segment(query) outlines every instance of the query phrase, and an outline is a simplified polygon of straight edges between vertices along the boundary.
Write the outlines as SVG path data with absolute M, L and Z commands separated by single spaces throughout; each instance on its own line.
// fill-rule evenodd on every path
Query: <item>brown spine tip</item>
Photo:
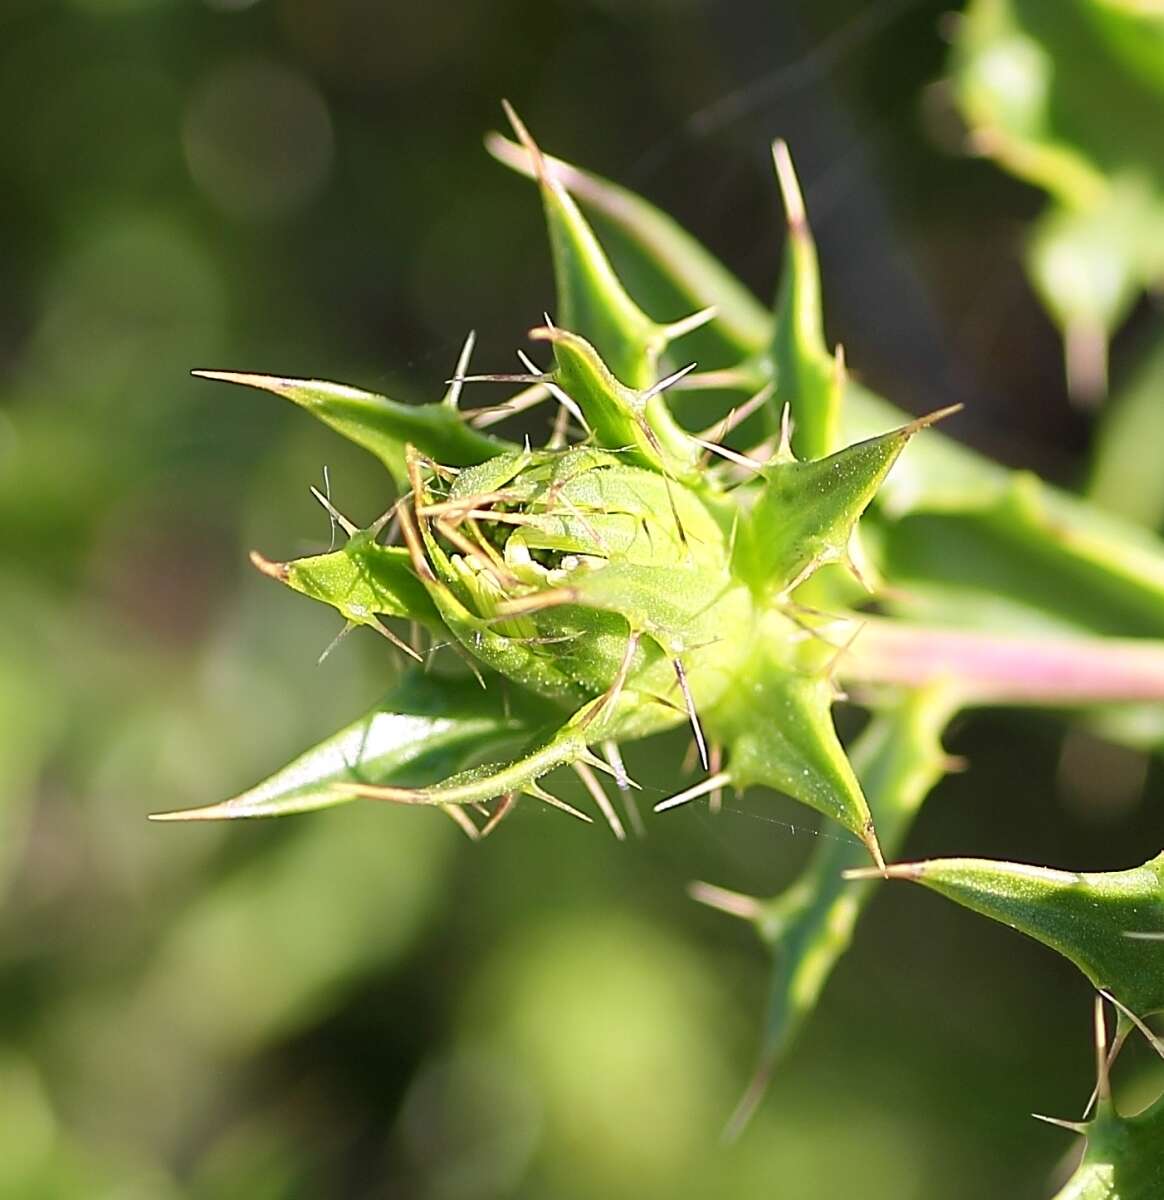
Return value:
M 543 154 L 527 128 L 509 101 L 503 98 L 501 102 L 503 110 L 518 139 L 530 157 L 535 175 L 539 183 L 549 186 L 552 182 L 547 171 Z
M 579 595 L 576 589 L 566 588 L 558 588 L 535 593 L 529 596 L 502 602 L 497 605 L 497 618 L 503 618 L 527 614 L 549 608 L 578 602 Z
M 924 863 L 914 862 L 879 866 L 875 867 L 852 868 L 842 872 L 842 878 L 851 881 L 857 881 L 871 879 L 903 879 L 913 881 L 919 881 L 924 875 Z
M 150 822 L 164 823 L 232 820 L 264 815 L 250 812 L 235 806 L 234 801 L 227 801 L 202 807 L 146 814 Z
M 1037 1113 L 1031 1113 L 1033 1118 L 1044 1123 L 1067 1130 L 1071 1132 L 1085 1136 L 1089 1133 L 1087 1123 L 1068 1120 Z
M 861 839 L 874 861 L 879 872 L 884 875 L 886 870 L 886 866 L 876 833 L 872 817 L 865 824 L 861 834 Z
M 253 373 L 198 369 L 190 372 L 192 376 L 213 381 L 230 383 L 266 391 L 283 396 L 288 395 L 296 385 L 296 381 L 282 377 Z
M 961 411 L 965 406 L 961 403 L 955 403 L 919 417 L 902 427 L 899 432 L 904 436 L 908 437 Z
M 790 236 L 806 236 L 808 232 L 807 216 L 801 191 L 787 143 L 782 139 L 777 139 L 772 146 L 772 154 L 776 172 L 784 203 Z
M 422 581 L 428 583 L 437 583 L 437 577 L 427 559 L 410 511 L 407 504 L 399 503 L 397 509 L 401 534 L 409 554 L 413 570 Z
M 1101 1104 L 1111 1102 L 1111 1090 L 1109 1073 L 1110 1061 L 1108 1054 L 1107 1030 L 1103 1004 L 1103 994 L 1096 994 L 1093 1013 L 1095 1045 L 1097 1068 L 1096 1097 Z
M 289 577 L 289 564 L 269 560 L 256 550 L 251 550 L 249 556 L 250 562 L 263 574 L 282 582 L 286 583 Z
M 687 894 L 693 900 L 731 916 L 753 922 L 759 921 L 763 915 L 763 904 L 758 898 L 726 889 L 703 881 L 694 881 L 687 886 Z
M 427 790 L 356 783 L 333 783 L 330 790 L 336 794 L 351 797 L 378 800 L 394 803 L 415 805 L 433 803 Z
M 767 1089 L 775 1063 L 774 1056 L 766 1052 L 762 1057 L 743 1095 L 729 1118 L 721 1136 L 722 1143 L 730 1146 L 739 1139 L 761 1102 Z

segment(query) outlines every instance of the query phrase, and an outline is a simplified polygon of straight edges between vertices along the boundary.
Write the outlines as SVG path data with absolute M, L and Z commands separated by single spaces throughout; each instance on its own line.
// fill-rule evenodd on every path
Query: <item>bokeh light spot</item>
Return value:
M 182 140 L 188 166 L 195 183 L 214 205 L 235 218 L 260 221 L 291 215 L 305 207 L 325 185 L 332 165 L 334 141 L 331 119 L 323 96 L 307 77 L 281 64 L 254 60 L 223 65 L 205 78 L 188 103 Z

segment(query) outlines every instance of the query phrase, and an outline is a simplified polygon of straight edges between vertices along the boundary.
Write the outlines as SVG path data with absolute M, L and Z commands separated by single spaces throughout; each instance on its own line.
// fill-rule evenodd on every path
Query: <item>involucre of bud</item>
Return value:
M 717 514 L 691 489 L 656 472 L 626 464 L 618 454 L 582 446 L 558 451 L 523 452 L 458 472 L 414 460 L 412 516 L 419 536 L 413 547 L 418 575 L 432 574 L 428 589 L 449 628 L 469 653 L 521 685 L 554 699 L 593 700 L 626 689 L 656 697 L 655 727 L 687 720 L 685 707 L 668 696 L 676 689 L 675 659 L 682 660 L 690 687 L 700 704 L 714 708 L 724 685 L 724 672 L 705 668 L 704 659 L 725 657 L 723 630 L 748 620 L 749 592 L 731 576 L 730 533 Z

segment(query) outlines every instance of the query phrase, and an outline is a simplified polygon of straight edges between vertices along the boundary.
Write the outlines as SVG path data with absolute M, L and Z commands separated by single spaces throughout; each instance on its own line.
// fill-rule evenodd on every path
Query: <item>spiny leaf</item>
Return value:
M 371 452 L 383 463 L 401 487 L 407 482 L 403 462 L 403 445 L 410 443 L 443 463 L 456 466 L 476 464 L 512 448 L 511 444 L 480 432 L 464 422 L 455 407 L 447 404 L 407 405 L 345 385 L 317 381 L 297 380 L 263 375 L 213 371 L 197 371 L 193 374 L 268 391 L 297 403 L 346 438 Z
M 619 185 L 554 157 L 542 156 L 548 174 L 625 242 L 632 251 L 636 273 L 640 261 L 647 267 L 643 282 L 683 312 L 715 305 L 716 316 L 706 332 L 720 339 L 727 354 L 736 358 L 756 352 L 768 340 L 772 320 L 758 300 L 693 237 L 666 214 Z M 490 154 L 508 166 L 534 178 L 532 159 L 524 148 L 496 133 L 485 139 Z
M 1164 627 L 1164 548 L 1160 540 L 1030 476 L 1011 472 L 936 431 L 922 440 L 900 462 L 879 493 L 876 504 L 897 522 L 908 513 L 974 514 L 974 532 L 989 554 L 995 545 L 1006 555 L 1017 540 L 1019 556 L 1041 564 L 1038 606 L 1070 607 L 1080 587 L 1106 597 L 1109 612 L 1114 593 L 1138 610 L 1153 632 Z M 671 218 L 641 198 L 567 164 L 553 161 L 550 168 L 584 205 L 617 221 L 636 272 L 653 288 L 681 293 L 697 306 L 717 306 L 716 328 L 747 361 L 727 373 L 740 393 L 753 394 L 768 381 L 762 365 L 770 325 L 764 311 L 735 278 Z M 909 421 L 907 414 L 851 379 L 846 381 L 841 412 L 841 438 L 852 443 Z M 957 560 L 945 522 L 934 521 L 935 542 L 947 564 Z M 495 137 L 489 148 L 506 162 L 523 170 L 520 150 Z M 1077 624 L 1094 628 L 1093 621 L 1073 619 Z M 1021 503 L 1006 499 L 1021 491 Z
M 968 858 L 941 859 L 893 865 L 887 869 L 888 877 L 915 881 L 975 911 L 1007 925 L 1047 945 L 1072 961 L 1095 985 L 1140 1017 L 1164 1010 L 1164 940 L 1155 940 L 1164 936 L 1164 852 L 1141 866 L 1121 871 L 1096 873 L 1060 871 L 1020 864 Z
M 773 146 L 774 163 L 784 202 L 788 230 L 783 270 L 775 307 L 775 317 L 770 346 L 770 361 L 774 369 L 775 387 L 768 406 L 774 432 L 787 404 L 792 414 L 792 449 L 801 460 L 820 459 L 834 451 L 840 443 L 840 427 L 843 381 L 825 343 L 819 265 L 800 190 L 786 143 L 778 140 Z
M 252 553 L 252 560 L 259 569 L 298 592 L 332 606 L 352 624 L 378 626 L 377 614 L 421 621 L 432 627 L 440 625 L 436 611 L 423 585 L 411 569 L 408 552 L 404 548 L 380 546 L 367 532 L 356 533 L 340 550 L 283 563 L 272 562 Z
M 822 564 L 844 558 L 859 517 L 869 505 L 906 444 L 917 431 L 954 410 L 947 409 L 878 437 L 852 445 L 825 458 L 811 461 L 775 461 L 763 471 L 764 489 L 744 524 L 737 545 L 739 566 L 744 577 L 779 593 L 800 582 Z
M 647 387 L 654 381 L 654 366 L 665 339 L 663 328 L 650 319 L 625 292 L 594 235 L 572 199 L 545 167 L 541 152 L 512 108 L 505 104 L 506 113 L 526 151 L 541 192 L 553 258 L 557 292 L 556 319 L 569 329 L 576 331 L 595 344 L 617 378 L 630 387 Z
M 1164 1095 L 1141 1113 L 1133 1117 L 1121 1117 L 1109 1100 L 1100 1103 L 1095 1119 L 1085 1127 L 1087 1145 L 1083 1160 L 1071 1179 L 1054 1200 L 1155 1200 L 1164 1195 Z
M 727 745 L 731 782 L 739 789 L 759 783 L 774 788 L 832 818 L 858 837 L 878 864 L 882 861 L 873 819 L 863 791 L 836 734 L 830 712 L 836 693 L 826 674 L 803 674 L 782 664 L 757 663 L 748 685 L 741 685 L 735 706 L 713 714 L 716 723 L 708 722 L 710 737 Z M 755 638 L 755 659 L 763 658 L 762 646 L 767 639 L 762 635 Z
M 631 461 L 680 478 L 695 478 L 699 447 L 675 422 L 668 409 L 663 393 L 649 388 L 636 392 L 616 379 L 593 346 L 582 337 L 567 330 L 547 327 L 532 330 L 530 337 L 553 343 L 556 364 L 552 379 L 578 404 L 599 446 L 626 452 Z
M 513 692 L 508 706 L 499 703 L 496 695 L 465 687 L 462 679 L 447 679 L 413 670 L 380 702 L 360 719 L 328 738 L 256 786 L 230 800 L 202 808 L 153 815 L 155 821 L 213 820 L 286 815 L 335 806 L 355 798 L 337 786 L 346 783 L 407 785 L 448 774 L 475 756 L 528 735 L 537 723 L 529 702 Z
M 464 805 L 482 803 L 503 795 L 517 793 L 541 795 L 539 781 L 556 767 L 581 762 L 609 772 L 607 764 L 589 751 L 588 742 L 611 735 L 618 726 L 618 708 L 633 709 L 640 701 L 628 692 L 612 707 L 609 714 L 602 712 L 600 700 L 587 705 L 549 733 L 536 737 L 531 748 L 506 762 L 493 762 L 469 768 L 434 784 L 419 787 L 379 786 L 357 783 L 340 783 L 337 788 L 349 796 L 362 796 L 407 805 Z
M 848 948 L 857 921 L 876 884 L 874 879 L 855 886 L 844 881 L 842 872 L 865 865 L 864 848 L 844 838 L 822 837 L 806 870 L 788 890 L 768 900 L 740 897 L 698 884 L 691 891 L 697 899 L 751 920 L 773 953 L 773 971 L 756 1079 L 729 1126 L 733 1133 L 740 1130 L 761 1097 L 771 1069 L 789 1047 L 816 1002 L 837 960 Z M 883 849 L 891 853 L 900 847 L 923 800 L 948 768 L 939 737 L 955 706 L 941 686 L 909 692 L 894 707 L 877 711 L 850 751 L 850 759 L 867 796 Z
M 536 179 L 542 196 L 553 257 L 557 294 L 556 320 L 594 344 L 617 379 L 631 388 L 645 389 L 656 381 L 658 359 L 669 342 L 702 322 L 702 315 L 670 325 L 659 324 L 646 315 L 625 291 L 600 244 L 572 198 L 548 168 L 540 149 L 510 105 L 504 104 L 506 114 L 523 147 L 531 175 Z

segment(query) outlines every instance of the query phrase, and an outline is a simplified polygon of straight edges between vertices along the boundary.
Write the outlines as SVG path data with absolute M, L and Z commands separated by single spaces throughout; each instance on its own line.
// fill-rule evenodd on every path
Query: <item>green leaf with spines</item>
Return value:
M 294 402 L 349 440 L 369 451 L 383 463 L 399 486 L 407 485 L 403 449 L 408 443 L 440 461 L 457 466 L 478 464 L 512 448 L 512 444 L 478 431 L 467 424 L 455 406 L 443 402 L 423 405 L 408 405 L 346 385 L 318 381 L 289 379 L 264 375 L 216 371 L 196 371 L 196 375 L 268 391 Z
M 537 796 L 542 794 L 540 781 L 556 768 L 581 762 L 613 774 L 612 768 L 589 750 L 589 743 L 615 736 L 621 732 L 624 715 L 629 715 L 632 722 L 641 724 L 641 710 L 649 706 L 649 699 L 627 689 L 609 706 L 600 698 L 589 702 L 560 725 L 532 739 L 529 746 L 512 759 L 473 766 L 449 776 L 436 783 L 413 787 L 371 785 L 358 782 L 339 782 L 336 789 L 351 797 L 361 796 L 408 805 L 435 806 L 464 806 L 484 803 L 499 797 L 519 793 Z
M 890 531 L 908 514 L 931 513 L 935 549 L 949 562 L 958 562 L 957 521 L 967 519 L 985 552 L 1010 557 L 1012 544 L 1041 581 L 1032 597 L 1033 607 L 1081 628 L 1096 628 L 1077 600 L 1092 595 L 1096 613 L 1114 602 L 1134 607 L 1153 630 L 1164 630 L 1164 546 L 1158 538 L 1024 472 L 1010 471 L 938 432 L 931 432 L 897 463 L 874 501 L 875 512 L 886 515 Z M 742 356 L 719 386 L 751 396 L 772 379 L 765 361 L 770 329 L 762 307 L 717 263 L 673 220 L 640 197 L 565 163 L 556 173 L 585 206 L 615 215 L 638 273 L 663 288 L 680 289 L 699 306 L 722 306 L 710 329 L 719 329 Z M 841 408 L 841 437 L 845 443 L 868 439 L 909 421 L 909 415 L 850 378 L 846 380 Z M 510 165 L 522 165 L 496 141 L 492 145 Z M 980 593 L 967 593 L 967 611 L 982 606 Z
M 736 1132 L 750 1116 L 772 1068 L 787 1051 L 816 1003 L 833 969 L 850 944 L 859 917 L 878 882 L 872 879 L 857 884 L 846 882 L 842 872 L 865 865 L 866 848 L 857 842 L 831 836 L 822 837 L 805 870 L 788 889 L 769 899 L 743 896 L 700 884 L 691 889 L 697 899 L 751 922 L 772 954 L 773 964 L 756 1081 L 734 1116 L 731 1127 Z M 941 746 L 941 734 L 957 703 L 941 684 L 912 692 L 877 710 L 850 750 L 851 762 L 866 795 L 884 852 L 892 854 L 900 848 L 924 799 L 948 769 L 949 761 Z
M 376 615 L 398 617 L 419 621 L 432 628 L 440 626 L 439 617 L 421 582 L 413 572 L 406 549 L 380 545 L 371 531 L 358 531 L 340 550 L 281 563 L 271 562 L 254 553 L 251 558 L 263 573 L 279 580 L 295 591 L 334 607 L 346 620 L 356 625 L 378 625 Z
M 785 259 L 777 295 L 770 346 L 762 361 L 772 372 L 775 385 L 768 406 L 771 432 L 776 432 L 786 404 L 792 415 L 792 449 L 801 460 L 821 459 L 839 447 L 843 378 L 843 368 L 828 351 L 825 342 L 818 257 L 792 161 L 785 143 L 778 140 L 773 146 L 774 163 L 784 202 L 787 228 Z
M 682 311 L 706 308 L 715 296 L 716 319 L 698 332 L 701 339 L 716 341 L 718 350 L 732 361 L 753 352 L 769 339 L 772 320 L 760 302 L 696 239 L 663 212 L 645 202 L 632 191 L 553 156 L 542 156 L 548 174 L 592 213 L 623 236 L 648 265 L 647 275 L 665 284 L 661 291 Z M 494 132 L 486 138 L 487 149 L 497 160 L 531 178 L 536 178 L 532 158 L 522 146 Z
M 597 239 L 571 196 L 548 169 L 540 149 L 510 105 L 504 103 L 505 112 L 524 149 L 532 174 L 542 195 L 557 287 L 557 322 L 594 344 L 613 375 L 628 388 L 646 389 L 656 382 L 659 358 L 670 342 L 703 322 L 701 314 L 667 325 L 651 320 L 627 293 Z
M 571 197 L 546 170 L 541 152 L 514 111 L 507 104 L 506 112 L 531 161 L 542 198 L 557 284 L 556 320 L 568 329 L 579 332 L 598 347 L 614 375 L 627 387 L 644 388 L 654 382 L 654 366 L 666 340 L 664 328 L 650 319 L 626 293 L 591 230 Z
M 409 785 L 447 774 L 493 748 L 528 738 L 543 716 L 521 693 L 511 692 L 506 705 L 460 678 L 441 677 L 413 669 L 367 714 L 323 741 L 262 782 L 231 799 L 210 806 L 153 815 L 154 820 L 174 821 L 215 820 L 288 815 L 333 807 L 356 798 L 339 785 L 352 783 Z
M 871 503 L 896 460 L 913 435 L 933 418 L 911 423 L 879 437 L 856 443 L 823 458 L 800 462 L 788 455 L 779 456 L 762 470 L 763 489 L 741 525 L 736 547 L 737 568 L 747 580 L 780 594 L 824 564 L 844 559 L 859 518 Z
M 1100 1101 L 1095 1118 L 1079 1129 L 1088 1138 L 1083 1160 L 1069 1181 L 1054 1200 L 1156 1200 L 1164 1194 L 1164 1095 L 1141 1113 L 1130 1117 L 1120 1116 L 1109 1099 Z
M 724 694 L 718 706 L 704 714 L 708 736 L 725 746 L 732 785 L 739 789 L 761 784 L 779 790 L 841 824 L 863 842 L 876 862 L 881 861 L 873 818 L 859 782 L 836 733 L 830 712 L 837 693 L 828 672 L 828 656 L 836 652 L 826 643 L 804 637 L 804 632 L 776 610 L 760 611 L 753 623 L 749 657 L 738 669 L 737 685 Z
M 1005 924 L 1054 949 L 1075 964 L 1093 984 L 1140 1018 L 1164 1010 L 1164 857 L 1162 853 L 1141 866 L 1112 872 L 1071 872 L 985 859 L 954 858 L 895 864 L 887 868 L 888 878 L 912 880 L 970 909 Z
M 599 446 L 625 454 L 628 460 L 675 477 L 693 481 L 701 477 L 696 465 L 700 450 L 698 444 L 683 431 L 670 414 L 663 394 L 648 388 L 638 391 L 623 385 L 614 375 L 592 345 L 578 334 L 565 329 L 545 327 L 530 331 L 533 338 L 552 342 L 556 361 L 552 378 L 580 408 Z

